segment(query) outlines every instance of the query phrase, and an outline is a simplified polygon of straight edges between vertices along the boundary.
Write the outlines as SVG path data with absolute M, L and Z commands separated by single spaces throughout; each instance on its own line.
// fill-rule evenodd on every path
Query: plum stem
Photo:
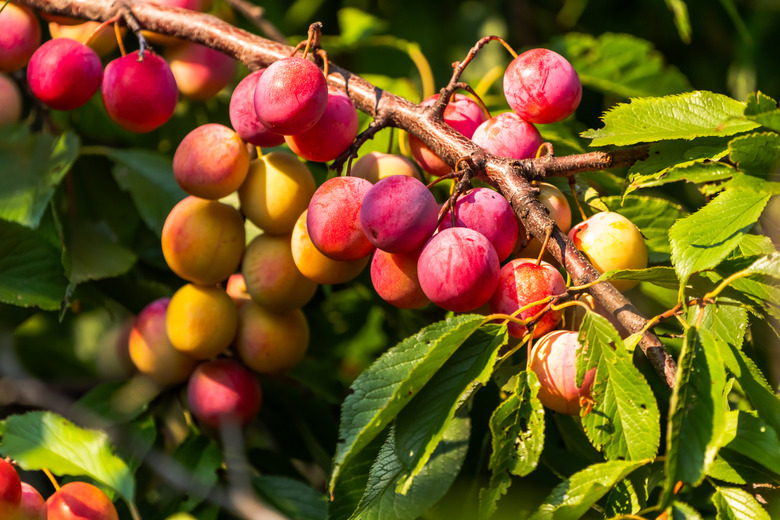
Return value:
M 56 491 L 60 491 L 60 486 L 55 477 L 52 473 L 48 468 L 45 467 L 41 469 L 51 482 Z

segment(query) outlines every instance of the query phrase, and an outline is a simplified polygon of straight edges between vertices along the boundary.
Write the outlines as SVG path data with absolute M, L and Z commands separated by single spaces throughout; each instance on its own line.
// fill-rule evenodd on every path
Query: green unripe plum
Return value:
M 243 219 L 239 211 L 228 205 L 215 201 L 206 200 L 190 196 L 177 203 L 166 219 L 162 232 L 162 250 L 166 261 L 172 271 L 185 280 L 202 285 L 211 285 L 223 281 L 236 271 L 240 263 L 245 243 L 245 231 Z
M 47 499 L 41 512 L 41 518 L 48 520 L 118 520 L 118 514 L 114 505 L 105 493 L 94 485 L 84 482 L 71 482 L 64 485 Z
M 177 384 L 186 380 L 194 369 L 197 362 L 196 359 L 176 349 L 169 340 L 166 329 L 166 313 L 171 298 L 161 298 L 150 303 L 138 314 L 130 334 L 129 345 L 129 352 L 132 362 L 139 371 L 161 385 Z
M 351 176 L 363 178 L 374 184 L 388 176 L 399 175 L 403 175 L 416 178 L 422 180 L 419 170 L 411 160 L 403 156 L 373 151 L 358 158 L 352 165 L 350 172 Z
M 293 154 L 286 152 L 271 152 L 251 162 L 249 172 L 238 192 L 242 211 L 250 221 L 266 232 L 277 235 L 291 232 L 299 215 L 306 209 L 312 196 L 316 189 L 314 178 L 308 168 Z
M 178 145 L 173 162 L 173 174 L 179 186 L 190 195 L 206 199 L 219 199 L 236 191 L 244 181 L 249 170 L 250 156 L 245 144 L 234 130 L 219 124 L 211 123 L 194 128 Z
M 242 263 L 242 272 L 248 292 L 256 303 L 275 312 L 285 312 L 302 307 L 311 300 L 317 290 L 317 283 L 304 276 L 297 268 L 291 251 L 291 234 L 274 236 L 262 234 L 258 236 L 247 246 Z
M 533 350 L 533 357 L 530 368 L 536 374 L 541 386 L 538 396 L 543 405 L 550 409 L 564 414 L 573 415 L 578 415 L 581 407 L 581 399 L 590 399 L 590 390 L 594 382 L 596 367 L 586 371 L 582 386 L 576 387 L 576 356 L 581 347 L 577 338 L 579 333 L 571 331 L 553 331 L 540 338 L 535 344 Z
M 235 345 L 237 353 L 246 366 L 260 374 L 275 374 L 284 372 L 296 366 L 303 358 L 308 348 L 310 333 L 306 317 L 299 308 L 283 314 L 276 314 L 254 303 L 249 303 L 242 306 L 239 312 L 239 327 Z
M 587 256 L 593 266 L 600 274 L 615 269 L 643 269 L 647 267 L 648 259 L 648 253 L 644 238 L 638 228 L 627 218 L 615 212 L 601 212 L 578 224 L 568 233 L 575 246 Z M 633 280 L 617 280 L 611 283 L 620 291 L 626 291 L 636 286 L 638 282 Z
M 354 260 L 345 261 L 335 260 L 324 255 L 315 247 L 309 235 L 307 225 L 307 217 L 308 209 L 299 216 L 291 236 L 291 250 L 296 267 L 306 277 L 319 284 L 340 284 L 356 278 L 369 262 L 369 256 Z
M 222 288 L 215 286 L 204 286 L 188 284 L 179 289 L 171 299 L 166 315 L 166 331 L 172 345 L 178 350 L 198 359 L 208 359 L 216 357 L 227 349 L 235 337 L 238 321 L 238 313 L 234 302 Z

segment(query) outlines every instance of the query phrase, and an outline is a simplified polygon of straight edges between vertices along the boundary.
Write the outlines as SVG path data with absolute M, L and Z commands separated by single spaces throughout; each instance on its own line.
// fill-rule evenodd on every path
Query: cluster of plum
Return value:
M 27 67 L 26 76 L 31 93 L 45 105 L 58 110 L 72 110 L 85 104 L 99 89 L 104 106 L 110 118 L 121 127 L 133 132 L 150 132 L 168 121 L 175 110 L 180 93 L 194 100 L 203 100 L 214 96 L 231 82 L 236 74 L 237 64 L 233 58 L 205 46 L 146 32 L 147 39 L 167 46 L 163 56 L 147 50 L 125 54 L 110 61 L 104 69 L 100 58 L 114 51 L 118 41 L 113 28 L 109 25 L 41 13 L 47 21 L 52 38 L 41 45 L 41 29 L 35 13 L 26 7 L 9 3 L 0 17 L 0 100 L 0 124 L 18 121 L 22 112 L 22 96 L 16 83 L 2 72 L 11 72 Z M 199 10 L 206 7 L 201 0 L 154 0 L 158 3 Z
M 0 458 L 0 517 L 4 520 L 65 520 L 77 518 L 86 518 L 98 520 L 118 520 L 118 513 L 113 503 L 105 493 L 91 483 L 76 481 L 70 482 L 60 487 L 44 501 L 40 493 L 31 485 L 22 481 L 14 466 L 6 460 Z

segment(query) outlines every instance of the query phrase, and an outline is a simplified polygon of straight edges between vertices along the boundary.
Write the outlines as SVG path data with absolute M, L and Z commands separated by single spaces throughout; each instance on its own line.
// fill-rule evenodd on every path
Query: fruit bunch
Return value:
M 57 488 L 45 501 L 39 492 L 31 485 L 22 481 L 14 466 L 7 459 L 0 459 L 0 518 L 7 520 L 37 520 L 41 519 L 54 520 L 86 519 L 93 520 L 118 520 L 118 513 L 113 503 L 103 491 L 90 483 L 74 481 Z

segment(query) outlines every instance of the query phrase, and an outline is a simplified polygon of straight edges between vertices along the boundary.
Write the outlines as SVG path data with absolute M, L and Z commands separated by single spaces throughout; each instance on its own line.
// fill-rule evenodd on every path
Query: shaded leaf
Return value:
M 576 520 L 581 518 L 588 509 L 605 495 L 609 490 L 635 470 L 649 461 L 609 461 L 602 463 L 594 464 L 576 473 L 554 488 L 545 501 L 529 520 Z
M 705 91 L 695 91 L 662 97 L 634 98 L 627 104 L 619 104 L 611 109 L 603 116 L 604 128 L 583 132 L 581 137 L 593 139 L 592 146 L 616 145 L 620 146 L 646 142 L 677 139 L 693 139 L 699 137 L 732 135 L 756 128 L 758 124 L 741 118 L 745 108 L 745 104 L 723 95 Z
M 699 161 L 666 169 L 662 172 L 654 174 L 632 176 L 631 182 L 626 191 L 627 194 L 634 190 L 644 188 L 655 187 L 675 182 L 686 181 L 686 182 L 698 184 L 718 181 L 731 178 L 735 173 L 734 167 L 721 162 L 715 162 Z
M 44 310 L 58 310 L 65 295 L 68 282 L 64 275 L 61 259 L 61 253 L 46 240 L 41 234 L 20 225 L 0 220 L 0 294 L 0 302 L 23 307 L 38 307 Z
M 112 451 L 107 434 L 103 431 L 82 429 L 66 419 L 52 412 L 37 411 L 19 415 L 14 415 L 5 420 L 5 425 L 0 452 L 16 460 L 20 467 L 26 470 L 39 470 L 46 467 L 55 475 L 88 476 L 114 490 L 126 500 L 132 502 L 135 491 L 135 482 L 128 466 Z
M 265 475 L 253 478 L 252 485 L 267 502 L 290 518 L 298 520 L 325 520 L 328 516 L 328 503 L 325 495 L 302 482 L 288 477 Z
M 105 223 L 98 223 L 83 221 L 74 221 L 69 230 L 70 238 L 66 249 L 63 254 L 63 263 L 72 286 L 90 280 L 98 280 L 121 275 L 125 273 L 135 264 L 137 257 L 134 252 L 119 243 L 115 235 Z
M 15 222 L 30 228 L 37 228 L 55 190 L 78 157 L 80 144 L 78 136 L 68 131 L 58 136 L 47 134 L 30 135 L 28 126 L 19 129 L 11 128 L 0 129 L 0 163 L 4 172 L 0 177 L 0 219 Z
M 754 121 L 763 126 L 776 131 L 780 131 L 780 111 L 775 100 L 759 91 L 749 96 L 746 105 L 744 113 L 747 119 Z
M 667 512 L 668 514 L 667 518 L 671 520 L 702 520 L 701 515 L 692 507 L 682 502 L 676 501 L 669 507 Z
M 342 414 L 337 447 L 330 482 L 331 492 L 342 467 L 384 429 L 424 386 L 467 338 L 481 326 L 484 318 L 478 315 L 461 315 L 429 326 L 390 349 L 359 376 L 350 387 L 351 392 L 342 405 Z
M 377 435 L 366 447 L 357 454 L 341 473 L 332 494 L 332 499 L 328 505 L 328 520 L 345 520 L 350 518 L 359 505 L 367 485 L 371 468 L 380 450 L 385 443 L 387 435 Z
M 734 138 L 729 144 L 730 160 L 735 163 L 740 171 L 760 177 L 765 177 L 774 170 L 780 160 L 780 135 L 773 133 L 754 133 Z
M 504 495 L 511 484 L 511 475 L 524 476 L 529 474 L 536 468 L 544 446 L 544 409 L 537 396 L 540 385 L 533 371 L 524 371 L 517 375 L 516 382 L 512 394 L 495 409 L 490 419 L 490 424 L 492 451 L 489 463 L 491 474 L 489 485 L 480 491 L 480 517 L 487 518 L 495 512 L 497 502 Z
M 770 427 L 760 418 L 748 412 L 742 411 L 728 412 L 726 417 L 727 421 L 726 430 L 729 438 L 725 439 L 724 446 L 757 462 L 777 475 L 780 475 L 780 439 L 776 431 Z
M 470 420 L 466 417 L 456 417 L 449 425 L 441 441 L 427 463 L 414 480 L 405 495 L 396 492 L 403 469 L 395 447 L 394 429 L 390 430 L 387 441 L 380 451 L 372 468 L 364 495 L 359 508 L 352 517 L 354 519 L 367 520 L 392 518 L 396 520 L 415 519 L 434 505 L 447 491 L 459 472 L 467 451 L 470 432 Z
M 486 325 L 474 332 L 458 349 L 396 418 L 395 431 L 396 451 L 405 471 L 401 480 L 399 492 L 404 493 L 412 483 L 413 479 L 426 463 L 439 442 L 457 410 L 478 386 L 482 386 L 489 380 L 500 348 L 507 344 L 508 338 L 506 328 L 495 325 Z
M 180 507 L 187 511 L 191 511 L 202 503 L 217 483 L 218 479 L 217 472 L 222 464 L 222 451 L 216 442 L 202 435 L 191 433 L 176 449 L 173 454 L 173 458 L 183 466 L 189 476 L 187 498 Z

